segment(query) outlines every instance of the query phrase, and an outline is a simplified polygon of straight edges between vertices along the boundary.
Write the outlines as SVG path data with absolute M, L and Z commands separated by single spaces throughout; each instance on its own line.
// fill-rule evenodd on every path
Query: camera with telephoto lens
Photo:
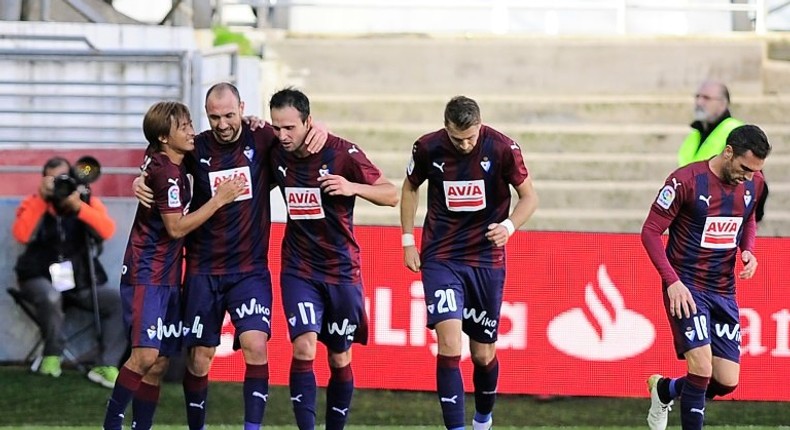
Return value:
M 91 156 L 82 156 L 75 164 L 69 173 L 60 175 L 54 178 L 54 184 L 52 193 L 49 199 L 56 207 L 61 207 L 63 203 L 73 192 L 78 191 L 80 192 L 81 199 L 87 203 L 90 197 L 90 184 L 96 181 L 101 173 L 101 168 L 98 160 Z

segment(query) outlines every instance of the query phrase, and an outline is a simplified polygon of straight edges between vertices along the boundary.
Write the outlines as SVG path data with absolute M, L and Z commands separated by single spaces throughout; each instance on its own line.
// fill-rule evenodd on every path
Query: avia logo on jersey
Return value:
M 649 349 L 654 342 L 655 330 L 651 322 L 643 316 L 626 308 L 622 295 L 609 277 L 606 267 L 602 263 L 597 270 L 598 287 L 602 295 L 598 294 L 591 282 L 587 284 L 585 290 L 585 304 L 587 309 L 575 308 L 558 315 L 549 324 L 547 331 L 549 342 L 560 351 L 570 356 L 589 361 L 614 361 L 633 357 Z M 595 321 L 586 317 L 588 312 Z
M 237 168 L 222 170 L 214 172 L 209 172 L 209 180 L 211 187 L 211 193 L 213 197 L 216 194 L 217 188 L 222 181 L 231 179 L 240 178 L 244 179 L 244 190 L 241 195 L 237 197 L 234 201 L 241 201 L 251 199 L 253 192 L 252 190 L 251 175 L 249 166 L 246 166 Z
M 322 200 L 320 188 L 285 187 L 285 197 L 288 215 L 292 220 L 317 219 L 324 219 L 325 213 L 322 204 Z
M 159 340 L 166 338 L 177 338 L 181 336 L 184 331 L 183 323 L 179 321 L 178 325 L 174 324 L 169 324 L 165 325 L 162 319 L 158 317 L 156 326 L 152 326 L 147 329 L 147 333 L 150 339 L 156 338 Z
M 456 212 L 472 212 L 481 210 L 486 208 L 485 184 L 483 180 L 475 180 L 471 181 L 443 181 L 446 203 L 448 210 Z
M 700 244 L 703 248 L 714 249 L 731 249 L 737 247 L 737 236 L 742 223 L 742 217 L 707 217 L 703 231 Z
M 346 336 L 347 340 L 352 340 L 353 342 L 355 332 L 357 328 L 357 324 L 350 324 L 348 319 L 344 318 L 342 322 L 339 324 L 336 322 L 328 322 L 328 330 L 330 335 L 335 335 Z

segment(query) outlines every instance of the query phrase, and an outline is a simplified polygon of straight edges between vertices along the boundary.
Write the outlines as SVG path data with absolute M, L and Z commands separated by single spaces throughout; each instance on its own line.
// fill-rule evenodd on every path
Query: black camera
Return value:
M 90 156 L 82 156 L 75 164 L 68 174 L 63 174 L 54 178 L 54 185 L 50 200 L 56 207 L 62 206 L 63 201 L 69 197 L 74 191 L 79 191 L 83 201 L 88 202 L 90 197 L 90 189 L 89 185 L 97 180 L 101 173 L 101 168 L 98 160 Z

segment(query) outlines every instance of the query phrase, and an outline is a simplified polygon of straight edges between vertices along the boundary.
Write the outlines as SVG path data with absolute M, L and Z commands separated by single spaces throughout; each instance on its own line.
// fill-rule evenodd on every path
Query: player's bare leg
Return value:
M 459 366 L 462 343 L 461 339 L 462 323 L 461 319 L 451 319 L 437 323 L 435 329 L 437 336 L 438 349 L 437 360 L 437 392 L 442 410 L 445 427 L 451 430 L 464 428 L 464 392 L 463 381 Z
M 268 356 L 267 346 L 268 336 L 264 331 L 250 330 L 240 334 L 239 339 L 246 366 L 243 388 L 244 396 L 244 430 L 258 430 L 262 425 L 266 404 L 268 400 L 269 379 Z
M 340 430 L 344 428 L 348 419 L 354 388 L 353 372 L 351 365 L 351 349 L 343 352 L 328 351 L 328 360 L 331 374 L 327 388 L 326 421 L 326 430 Z
M 289 386 L 292 405 L 297 427 L 301 430 L 311 430 L 315 428 L 316 406 L 317 393 L 316 382 L 313 366 L 316 352 L 317 336 L 316 332 L 306 332 L 295 338 L 292 343 L 293 353 L 289 378 Z
M 475 406 L 475 415 L 473 421 L 473 430 L 488 430 L 492 425 L 492 413 L 495 401 L 499 370 L 498 360 L 496 356 L 496 347 L 495 343 L 482 343 L 470 340 L 471 357 L 474 365 L 473 380 L 474 384 Z

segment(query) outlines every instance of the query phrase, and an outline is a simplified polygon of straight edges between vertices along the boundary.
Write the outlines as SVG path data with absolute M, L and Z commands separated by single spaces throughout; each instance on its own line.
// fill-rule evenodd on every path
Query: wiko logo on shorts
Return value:
M 614 361 L 636 356 L 648 349 L 653 344 L 655 337 L 654 325 L 642 315 L 626 308 L 621 294 L 608 275 L 605 265 L 601 264 L 597 272 L 597 280 L 602 296 L 598 295 L 592 283 L 588 283 L 585 288 L 585 304 L 594 321 L 589 320 L 582 308 L 574 308 L 555 317 L 548 325 L 547 333 L 550 343 L 558 350 L 572 357 L 590 361 Z

